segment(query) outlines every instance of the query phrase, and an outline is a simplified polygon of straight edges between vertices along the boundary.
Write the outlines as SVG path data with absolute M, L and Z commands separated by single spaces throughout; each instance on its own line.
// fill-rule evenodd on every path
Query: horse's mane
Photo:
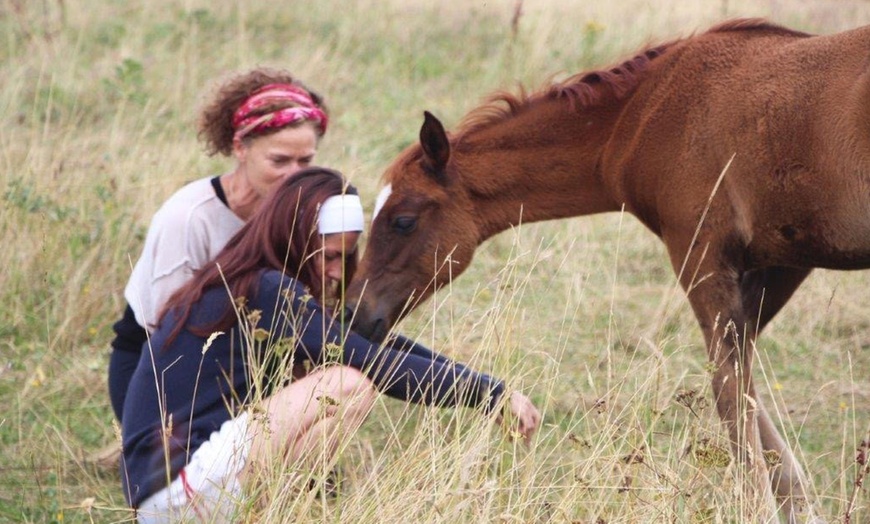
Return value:
M 620 100 L 637 86 L 653 60 L 665 54 L 676 45 L 695 36 L 695 35 L 660 44 L 646 47 L 629 59 L 615 66 L 606 69 L 583 72 L 572 76 L 561 82 L 548 85 L 528 95 L 521 86 L 518 95 L 503 90 L 490 95 L 482 105 L 468 113 L 459 124 L 456 133 L 458 137 L 508 119 L 539 100 L 561 98 L 566 98 L 574 109 L 589 108 L 601 103 L 605 97 L 610 96 Z M 731 32 L 765 32 L 793 36 L 810 36 L 809 34 L 789 29 L 758 18 L 749 18 L 726 21 L 707 30 L 704 34 Z

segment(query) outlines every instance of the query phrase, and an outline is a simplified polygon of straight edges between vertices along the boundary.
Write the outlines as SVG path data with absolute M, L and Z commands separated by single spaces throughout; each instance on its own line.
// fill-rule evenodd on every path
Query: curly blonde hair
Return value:
M 278 83 L 295 85 L 307 91 L 317 106 L 326 114 L 327 109 L 321 96 L 308 88 L 286 71 L 267 68 L 257 68 L 246 72 L 233 75 L 219 85 L 210 99 L 201 112 L 198 123 L 198 138 L 205 144 L 206 152 L 210 155 L 220 154 L 226 156 L 231 156 L 233 147 L 233 138 L 235 131 L 233 124 L 233 115 L 242 103 L 256 90 L 266 85 Z M 277 132 L 282 128 L 273 128 L 249 135 L 245 139 Z M 274 111 L 283 107 L 268 106 L 261 109 L 263 113 Z M 318 126 L 318 133 L 321 137 L 325 131 Z M 286 126 L 289 127 L 302 125 L 303 121 Z

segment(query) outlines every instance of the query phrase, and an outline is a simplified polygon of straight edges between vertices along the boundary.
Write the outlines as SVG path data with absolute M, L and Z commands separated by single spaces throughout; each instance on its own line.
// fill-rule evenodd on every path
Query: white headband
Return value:
M 327 198 L 320 207 L 318 223 L 318 232 L 322 235 L 345 232 L 362 232 L 364 228 L 364 217 L 363 210 L 359 196 L 350 194 L 343 194 Z

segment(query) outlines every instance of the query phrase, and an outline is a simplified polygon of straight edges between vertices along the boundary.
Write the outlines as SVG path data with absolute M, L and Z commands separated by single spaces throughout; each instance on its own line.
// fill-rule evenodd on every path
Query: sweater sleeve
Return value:
M 394 334 L 383 343 L 393 350 L 412 354 L 446 363 L 450 361 L 449 358 L 426 347 L 400 334 Z M 353 317 L 352 312 L 345 311 L 345 319 Z M 454 365 L 461 366 L 461 364 L 454 362 Z
M 504 391 L 503 382 L 483 373 L 478 372 L 403 337 L 396 337 L 382 346 L 374 343 L 349 330 L 340 319 L 326 314 L 321 306 L 308 295 L 297 281 L 285 277 L 284 282 L 293 282 L 279 293 L 284 304 L 281 310 L 282 318 L 276 318 L 280 337 L 294 339 L 297 356 L 308 359 L 317 364 L 335 362 L 358 369 L 371 379 L 379 391 L 394 398 L 416 403 L 441 406 L 461 405 L 482 408 L 489 413 L 495 407 Z
M 447 357 L 428 348 L 402 335 L 396 334 L 391 337 L 386 343 L 386 345 L 395 350 L 417 355 L 423 357 L 429 358 L 434 360 L 445 361 L 449 360 Z

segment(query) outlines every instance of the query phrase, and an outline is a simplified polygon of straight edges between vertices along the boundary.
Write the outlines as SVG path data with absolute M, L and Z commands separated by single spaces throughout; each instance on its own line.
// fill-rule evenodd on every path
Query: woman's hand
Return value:
M 511 437 L 517 437 L 522 438 L 525 443 L 529 443 L 533 435 L 540 425 L 541 418 L 540 413 L 528 397 L 517 391 L 512 391 L 502 413 L 497 418 L 497 422 L 508 430 Z

